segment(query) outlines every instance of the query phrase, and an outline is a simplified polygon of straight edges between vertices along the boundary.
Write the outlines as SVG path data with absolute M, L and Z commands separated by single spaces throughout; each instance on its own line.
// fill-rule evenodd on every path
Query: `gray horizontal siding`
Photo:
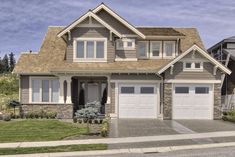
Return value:
M 143 75 L 145 74 L 138 74 L 140 75 L 134 74 L 129 74 L 131 75 L 123 74 L 118 75 L 120 74 L 112 74 L 111 76 L 111 80 L 160 80 L 160 79 L 157 75 L 153 74 Z
M 137 50 L 116 50 L 116 59 L 120 59 L 133 58 L 137 58 L 136 51 Z

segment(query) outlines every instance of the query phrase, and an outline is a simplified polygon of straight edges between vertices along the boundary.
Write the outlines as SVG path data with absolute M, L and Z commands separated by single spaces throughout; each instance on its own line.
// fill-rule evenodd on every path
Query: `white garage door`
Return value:
M 157 86 L 152 84 L 120 84 L 119 87 L 119 118 L 157 118 Z
M 208 84 L 175 84 L 173 88 L 173 115 L 173 119 L 213 119 L 212 113 L 213 103 L 213 96 L 212 85 Z

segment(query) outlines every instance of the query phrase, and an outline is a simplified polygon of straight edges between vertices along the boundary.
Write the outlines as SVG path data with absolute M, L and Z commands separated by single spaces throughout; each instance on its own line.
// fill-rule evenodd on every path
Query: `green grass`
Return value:
M 20 148 L 0 148 L 0 155 L 4 155 L 21 154 L 25 154 L 42 153 L 60 152 L 81 151 L 98 150 L 106 150 L 107 148 L 107 144 L 86 144 L 82 145 L 72 145 L 62 146 L 48 147 L 44 147 Z
M 87 131 L 86 127 L 77 127 L 79 126 L 71 123 L 63 122 L 56 120 L 20 120 L 18 121 L 12 121 L 8 122 L 0 121 L 0 142 L 13 142 L 34 141 L 42 141 L 59 140 L 71 136 L 79 135 L 87 133 Z

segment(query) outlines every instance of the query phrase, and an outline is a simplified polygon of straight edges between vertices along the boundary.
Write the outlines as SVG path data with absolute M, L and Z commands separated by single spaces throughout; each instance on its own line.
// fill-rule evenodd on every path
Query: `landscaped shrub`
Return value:
M 108 136 L 109 128 L 109 123 L 107 119 L 105 120 L 104 120 L 102 124 L 101 135 L 103 137 L 107 137 Z
M 235 115 L 235 110 L 231 110 L 227 112 L 227 115 L 234 117 Z
M 47 115 L 47 117 L 51 119 L 55 119 L 57 115 L 57 113 L 55 112 L 48 112 Z
M 37 111 L 27 112 L 24 117 L 27 119 L 30 119 L 28 118 L 32 119 L 36 118 L 35 119 L 41 118 L 54 119 L 57 117 L 57 113 L 55 112 L 47 112 L 40 110 L 42 111 Z
M 11 119 L 11 115 L 9 114 L 3 114 L 3 120 L 6 121 L 10 121 Z

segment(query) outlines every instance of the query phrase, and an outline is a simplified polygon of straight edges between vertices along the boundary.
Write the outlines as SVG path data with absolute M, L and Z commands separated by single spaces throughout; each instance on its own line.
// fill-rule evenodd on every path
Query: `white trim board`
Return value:
M 211 84 L 216 83 L 221 83 L 221 80 L 178 80 L 171 79 L 167 80 L 164 80 L 164 83 L 207 83 L 208 84 L 209 83 L 213 83 Z
M 231 71 L 226 67 L 219 62 L 215 59 L 212 57 L 206 52 L 198 46 L 195 44 L 183 53 L 177 57 L 161 69 L 157 72 L 160 74 L 162 73 L 169 68 L 170 68 L 170 66 L 174 64 L 180 60 L 185 56 L 192 51 L 196 51 L 203 55 L 205 57 L 214 64 L 218 66 L 218 68 L 224 72 L 230 75 L 231 73 Z
M 68 32 L 73 28 L 75 27 L 84 20 L 88 17 L 92 17 L 107 28 L 108 29 L 119 37 L 121 38 L 122 36 L 120 33 L 108 24 L 95 14 L 91 11 L 88 11 L 88 12 L 75 21 L 69 26 L 62 31 L 56 36 L 60 37 L 67 33 Z
M 121 17 L 108 7 L 104 4 L 102 2 L 100 5 L 93 9 L 93 12 L 96 13 L 100 11 L 102 9 L 104 9 L 106 11 L 115 18 L 127 27 L 138 35 L 142 38 L 145 39 L 146 37 L 146 36 L 133 26 L 130 24 L 125 20 Z
M 161 80 L 123 80 L 119 79 L 121 80 L 114 79 L 112 80 L 111 78 L 110 82 L 113 83 L 113 82 L 116 83 L 161 83 Z

